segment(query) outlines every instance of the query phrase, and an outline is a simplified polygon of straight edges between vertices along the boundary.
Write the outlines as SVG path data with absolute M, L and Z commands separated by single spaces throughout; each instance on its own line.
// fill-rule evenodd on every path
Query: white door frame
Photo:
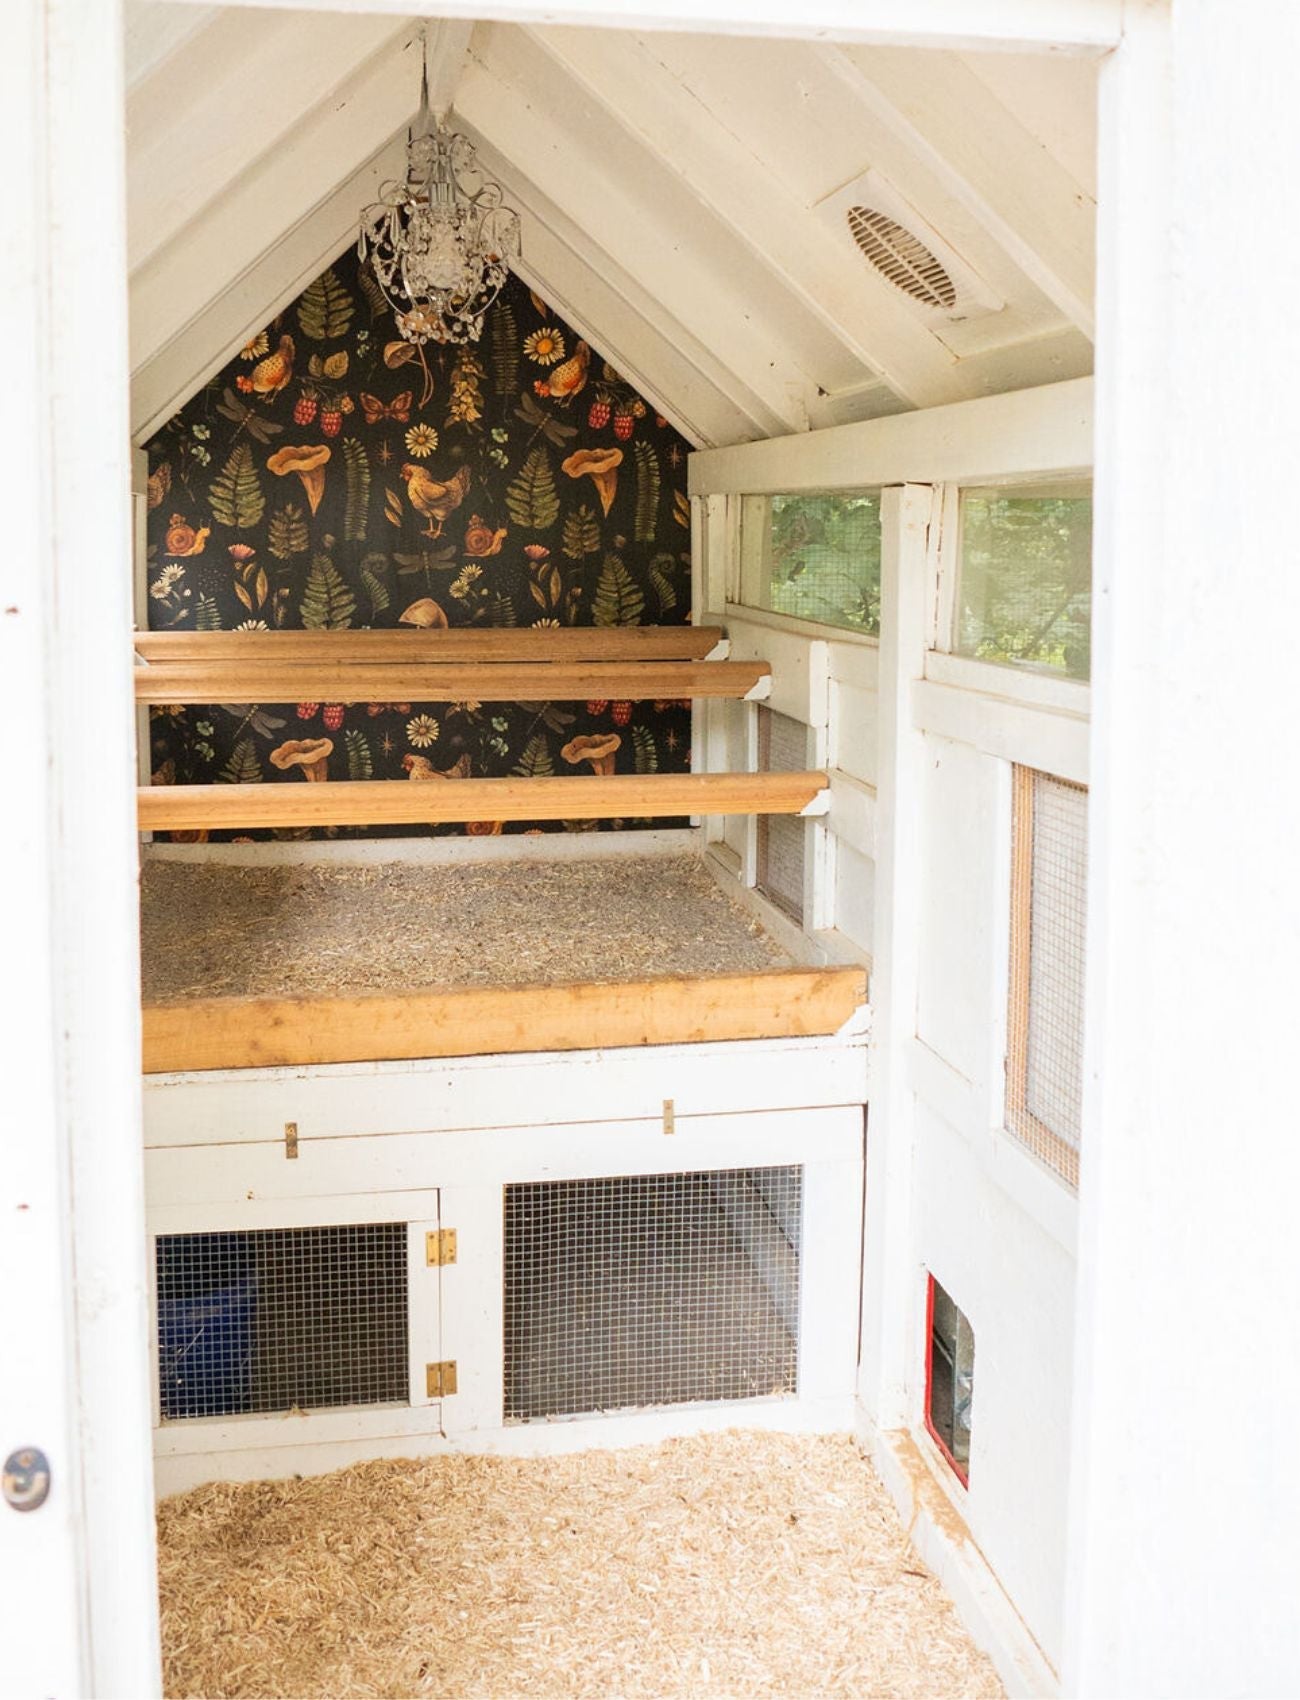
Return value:
M 1234 1691 L 1250 1691 L 1250 1659 L 1298 1665 L 1287 1555 L 1260 1547 L 1252 1442 L 1259 1405 L 1234 1399 L 1258 1320 L 1232 1329 L 1196 1262 L 1209 1248 L 1170 1219 L 1168 1192 L 1152 1193 L 1154 1164 L 1203 1232 L 1213 1222 L 1285 1315 L 1293 1191 L 1275 1168 L 1238 1159 L 1230 1175 L 1232 1211 L 1209 1170 L 1211 1110 L 1230 1102 L 1231 1065 L 1244 1052 L 1252 1127 L 1277 1110 L 1288 1049 L 1255 962 L 1281 938 L 1299 945 L 1294 880 L 1281 878 L 1294 809 L 1245 842 L 1234 867 L 1219 834 L 1205 853 L 1195 791 L 1158 784 L 1153 806 L 1142 790 L 1144 747 L 1193 780 L 1190 750 L 1228 776 L 1294 708 L 1285 665 L 1259 664 L 1271 631 L 1294 631 L 1300 574 L 1269 570 L 1266 498 L 1294 482 L 1276 371 L 1300 369 L 1300 321 L 1267 295 L 1268 280 L 1295 275 L 1282 213 L 1269 204 L 1280 162 L 1296 156 L 1300 111 L 1284 92 L 1300 56 L 1290 0 L 1256 0 L 1249 9 L 1182 0 L 444 0 L 444 14 L 526 22 L 715 29 L 969 50 L 973 46 L 1106 53 L 1097 400 L 1100 643 L 1095 647 L 1089 1047 L 1073 1597 L 1065 1688 L 1102 1695 L 1134 1675 L 1165 1692 L 1210 1692 L 1232 1658 Z M 3 75 L 9 166 L 23 189 L 8 231 L 0 294 L 16 321 L 8 344 L 25 380 L 9 470 L 22 496 L 0 557 L 0 697 L 9 709 L 2 1271 L 22 1299 L 0 1383 L 0 1453 L 21 1442 L 46 1446 L 56 1488 L 42 1510 L 21 1517 L 0 1504 L 0 1590 L 28 1642 L 9 1636 L 0 1662 L 0 1691 L 145 1697 L 158 1691 L 141 1187 L 133 786 L 135 778 L 129 649 L 131 579 L 120 0 L 16 0 L 5 10 Z M 1167 1397 L 1153 1427 L 1128 1405 L 1143 1340 L 1130 1302 L 1133 1254 L 1153 1268 L 1153 1249 L 1140 1249 L 1165 1199 L 1161 1276 L 1210 1309 L 1165 1307 L 1159 1322 L 1214 1396 L 1178 1429 Z M 1161 1027 L 1134 1000 L 1202 981 L 1227 1022 L 1208 1041 L 1199 1017 Z M 1243 426 L 1226 472 L 1238 481 L 1216 510 L 1204 441 Z M 1238 601 L 1206 606 L 1185 594 L 1188 560 L 1203 589 L 1211 553 L 1238 589 Z M 1214 1439 L 1214 1513 L 1198 1511 L 1201 1537 L 1192 1538 L 1195 1476 L 1177 1476 Z M 1126 1521 L 1139 1513 L 1152 1592 L 1127 1586 Z M 1213 956 L 1196 958 L 1196 880 L 1212 876 Z M 301 0 L 319 10 L 422 13 L 425 0 Z M 1273 332 L 1269 357 L 1228 362 L 1229 335 Z M 1247 267 L 1205 233 L 1250 227 L 1255 257 Z M 1215 1593 L 1234 1570 L 1251 1588 L 1248 1634 L 1236 1631 L 1237 1588 Z M 1190 243 L 1209 285 L 1167 264 L 1173 240 Z M 1158 1089 L 1199 1078 L 1162 1118 Z M 1148 1142 L 1139 1161 L 1122 1142 L 1139 1116 Z M 1273 1404 L 1288 1419 L 1300 1389 L 1275 1387 Z M 1187 675 L 1213 651 L 1219 679 Z M 1172 686 L 1181 719 L 1161 714 Z

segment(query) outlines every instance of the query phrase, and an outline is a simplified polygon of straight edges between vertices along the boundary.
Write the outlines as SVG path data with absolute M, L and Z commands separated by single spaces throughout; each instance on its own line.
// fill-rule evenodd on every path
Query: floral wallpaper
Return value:
M 416 347 L 402 340 L 368 272 L 350 251 L 335 262 L 163 428 L 149 445 L 149 623 L 152 630 L 321 629 L 668 624 L 689 619 L 689 514 L 685 482 L 688 445 L 593 348 L 515 277 L 490 311 L 478 345 Z M 154 783 L 253 782 L 591 773 L 592 738 L 615 771 L 684 771 L 689 765 L 689 705 L 683 702 L 234 704 L 153 710 L 151 730 Z M 421 828 L 322 829 L 320 834 L 413 835 Z M 426 833 L 501 832 L 499 822 L 426 828 Z M 584 822 L 540 823 L 546 831 L 624 824 Z M 299 830 L 255 836 L 303 837 Z

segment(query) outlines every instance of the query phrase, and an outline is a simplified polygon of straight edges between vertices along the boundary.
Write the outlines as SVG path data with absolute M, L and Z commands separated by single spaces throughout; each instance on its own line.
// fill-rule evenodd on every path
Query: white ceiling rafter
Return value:
M 807 218 L 807 211 L 655 56 L 652 41 L 573 30 L 535 30 L 527 34 L 595 100 L 607 115 L 665 162 L 698 201 L 720 220 L 792 295 L 791 310 L 812 315 L 862 364 L 862 380 L 878 376 L 907 404 L 924 407 L 959 399 L 970 393 L 951 354 L 889 283 L 863 265 L 856 251 Z
M 865 52 L 829 47 L 816 50 L 824 63 L 980 223 L 1006 254 L 1089 340 L 1094 329 L 1095 204 L 1091 196 L 1017 120 L 974 73 L 952 55 L 931 52 L 920 65 L 913 55 L 885 50 Z
M 807 429 L 807 403 L 816 381 L 790 356 L 788 336 L 765 316 L 749 256 L 735 243 L 704 245 L 697 240 L 700 211 L 645 151 L 603 124 L 599 110 L 572 81 L 557 100 L 558 70 L 543 88 L 523 74 L 536 66 L 536 56 L 522 36 L 504 41 L 499 30 L 477 35 L 457 103 L 457 112 L 503 157 L 544 191 L 582 233 L 590 262 L 598 266 L 608 258 L 641 280 L 672 320 L 730 369 L 759 400 L 780 431 Z M 600 139 L 597 146 L 577 146 L 575 131 Z
M 412 26 L 387 19 L 343 16 L 316 20 L 292 12 L 271 15 L 225 10 L 186 39 L 139 82 L 128 98 L 128 252 L 131 271 L 137 271 L 260 160 L 293 145 L 304 114 L 348 98 L 348 88 L 371 57 L 412 36 Z M 244 90 L 273 67 L 276 80 L 275 99 L 247 99 Z M 184 101 L 176 100 L 177 87 L 189 90 Z
M 474 29 L 474 19 L 439 17 L 425 20 L 429 108 L 436 118 L 443 118 L 451 111 L 464 69 Z
M 786 427 L 711 350 L 695 340 L 634 277 L 606 257 L 594 264 L 587 235 L 513 162 L 504 158 L 459 112 L 455 120 L 477 145 L 484 164 L 500 179 L 510 203 L 519 209 L 523 228 L 523 249 L 518 274 L 618 369 L 695 446 L 737 443 L 783 433 Z
M 171 338 L 139 362 L 132 374 L 130 415 L 133 441 L 144 442 L 192 395 L 222 369 L 252 335 L 288 305 L 355 237 L 360 208 L 374 199 L 381 183 L 401 173 L 405 165 L 405 126 L 376 153 L 267 248 L 217 289 Z

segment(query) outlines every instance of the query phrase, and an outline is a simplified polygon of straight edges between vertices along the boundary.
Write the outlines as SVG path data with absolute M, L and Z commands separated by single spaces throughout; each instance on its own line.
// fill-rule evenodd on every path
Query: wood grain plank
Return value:
M 867 1001 L 866 973 L 858 967 L 784 969 L 701 978 L 679 976 L 624 982 L 508 987 L 463 987 L 341 997 L 208 999 L 144 1006 L 144 1073 L 378 1061 L 833 1034 Z
M 160 661 L 134 669 L 136 702 L 143 704 L 289 703 L 309 700 L 343 704 L 381 702 L 441 702 L 580 701 L 592 698 L 627 700 L 711 698 L 742 699 L 770 684 L 770 670 L 766 661 L 630 661 L 449 663 L 331 660 L 305 661 L 222 660 L 204 663 Z
M 401 630 L 228 632 L 137 632 L 132 639 L 135 654 L 145 661 L 206 665 L 213 661 L 304 662 L 334 660 L 347 663 L 476 661 L 487 662 L 546 660 L 704 660 L 724 637 L 720 626 L 642 626 L 610 628 L 510 628 L 431 630 L 405 628 Z
M 396 780 L 143 787 L 137 795 L 140 831 L 438 823 L 477 821 L 600 819 L 719 814 L 800 814 L 828 783 L 822 771 L 782 773 L 611 775 L 471 779 L 412 783 Z

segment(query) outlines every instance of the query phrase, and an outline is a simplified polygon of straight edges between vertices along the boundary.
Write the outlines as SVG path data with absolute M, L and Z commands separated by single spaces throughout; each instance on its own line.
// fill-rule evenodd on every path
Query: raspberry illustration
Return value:
M 608 709 L 609 705 L 608 699 L 602 700 L 591 700 L 586 703 L 586 708 L 588 713 L 594 716 L 602 715 Z
M 633 434 L 635 426 L 635 417 L 632 411 L 621 409 L 613 416 L 613 428 L 615 437 L 621 441 L 627 441 Z
M 302 720 L 312 719 L 318 712 L 320 707 L 319 703 L 304 702 L 297 705 L 297 717 Z
M 612 717 L 616 725 L 623 726 L 627 725 L 631 717 L 633 705 L 631 701 L 615 701 L 612 706 Z
M 309 424 L 315 419 L 318 409 L 318 402 L 316 396 L 304 393 L 298 399 L 295 405 L 293 416 L 296 424 L 304 426 Z
M 332 732 L 338 731 L 342 725 L 344 716 L 344 707 L 340 704 L 325 705 L 323 712 L 323 722 L 326 729 Z
M 336 407 L 329 407 L 321 410 L 320 423 L 323 433 L 328 436 L 336 436 L 341 429 L 343 416 L 341 410 Z
M 598 397 L 592 401 L 588 414 L 588 425 L 594 429 L 602 429 L 609 423 L 612 410 L 608 399 Z

